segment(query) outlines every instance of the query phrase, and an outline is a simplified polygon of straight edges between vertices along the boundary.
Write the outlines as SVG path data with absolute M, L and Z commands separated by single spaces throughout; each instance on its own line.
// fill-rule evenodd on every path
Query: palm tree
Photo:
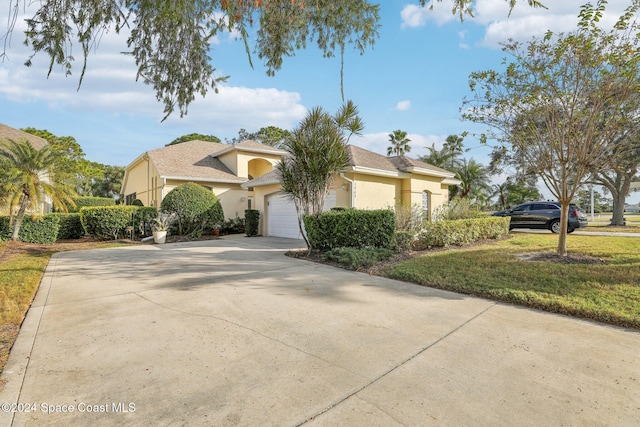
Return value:
M 17 240 L 24 216 L 29 208 L 34 212 L 39 212 L 45 200 L 45 195 L 49 197 L 54 207 L 62 211 L 67 211 L 67 203 L 74 205 L 72 198 L 74 192 L 73 188 L 64 181 L 56 181 L 57 176 L 55 171 L 56 157 L 49 145 L 37 150 L 26 140 L 15 142 L 10 140 L 0 144 L 0 205 L 8 206 L 13 224 L 12 240 Z M 17 212 L 14 216 L 14 211 L 17 206 Z
M 464 159 L 461 167 L 458 168 L 457 175 L 458 179 L 461 180 L 459 196 L 462 198 L 467 197 L 472 191 L 476 192 L 490 189 L 489 183 L 490 179 L 489 171 L 486 167 L 472 159 L 468 161 Z
M 411 148 L 408 144 L 411 140 L 407 138 L 407 132 L 398 129 L 389 134 L 389 140 L 391 144 L 388 148 L 387 153 L 388 157 L 394 155 L 399 156 L 403 155 L 411 150 Z
M 275 166 L 281 175 L 282 191 L 291 197 L 298 213 L 298 224 L 302 235 L 308 247 L 312 249 L 303 229 L 302 215 L 319 215 L 323 209 L 325 196 L 332 182 L 333 177 L 343 169 L 348 164 L 349 158 L 346 148 L 349 139 L 352 135 L 360 133 L 364 126 L 362 121 L 358 114 L 358 109 L 352 101 L 347 101 L 333 117 L 320 107 L 313 108 L 294 130 L 285 138 L 282 149 L 289 153 Z

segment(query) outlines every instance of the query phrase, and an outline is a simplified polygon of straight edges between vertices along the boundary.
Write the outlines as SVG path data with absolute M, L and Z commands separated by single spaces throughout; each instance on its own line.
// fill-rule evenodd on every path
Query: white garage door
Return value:
M 294 203 L 287 196 L 280 194 L 275 194 L 267 198 L 268 236 L 298 239 L 302 239 L 298 225 L 297 214 Z
M 298 225 L 297 214 L 293 201 L 287 196 L 283 194 L 275 194 L 267 198 L 267 224 L 268 228 L 267 232 L 269 236 L 298 239 L 302 239 Z M 325 210 L 335 207 L 336 203 L 336 195 L 335 191 L 330 191 L 325 198 Z

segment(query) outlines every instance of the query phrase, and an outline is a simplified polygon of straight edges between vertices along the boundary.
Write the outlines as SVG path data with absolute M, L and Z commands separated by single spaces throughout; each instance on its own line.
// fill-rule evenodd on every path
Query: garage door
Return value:
M 297 214 L 293 201 L 287 196 L 283 194 L 276 194 L 268 197 L 267 202 L 267 234 L 271 236 L 298 239 L 302 239 L 298 225 Z M 325 198 L 325 210 L 335 207 L 336 203 L 336 195 L 335 191 L 330 191 Z
M 286 196 L 282 194 L 271 195 L 267 200 L 268 234 L 270 236 L 298 239 L 302 239 L 298 225 L 297 214 L 294 203 Z

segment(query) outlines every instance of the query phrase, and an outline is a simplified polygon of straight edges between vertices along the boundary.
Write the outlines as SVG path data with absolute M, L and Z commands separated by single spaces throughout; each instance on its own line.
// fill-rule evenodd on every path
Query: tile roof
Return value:
M 21 141 L 25 139 L 30 142 L 32 146 L 38 150 L 44 147 L 48 143 L 45 139 L 14 128 L 8 126 L 0 123 L 0 140 L 11 140 L 16 142 Z
M 404 156 L 397 156 L 389 158 L 391 162 L 400 170 L 403 171 L 407 170 L 411 168 L 418 168 L 433 172 L 440 174 L 449 174 L 454 175 L 454 173 L 450 171 L 440 168 L 418 160 L 409 157 L 402 155 Z
M 194 140 L 164 147 L 154 150 L 148 152 L 149 157 L 157 169 L 160 176 L 171 177 L 200 178 L 215 181 L 222 181 L 243 182 L 247 179 L 238 177 L 218 159 L 214 157 L 216 153 L 220 152 L 228 148 L 230 145 L 198 140 Z
M 352 145 L 348 145 L 347 150 L 349 158 L 348 163 L 349 167 L 370 169 L 372 174 L 389 172 L 393 173 L 406 172 L 418 173 L 422 170 L 428 174 L 449 178 L 454 178 L 454 173 L 420 161 L 404 156 L 387 157 L 383 155 Z M 271 184 L 279 181 L 279 173 L 275 168 L 274 170 L 243 185 L 246 187 L 254 187 Z

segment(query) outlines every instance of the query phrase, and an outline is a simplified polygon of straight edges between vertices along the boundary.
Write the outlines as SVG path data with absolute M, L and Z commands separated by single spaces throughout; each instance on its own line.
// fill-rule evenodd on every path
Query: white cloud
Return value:
M 424 7 L 414 4 L 409 4 L 405 5 L 401 12 L 402 23 L 400 28 L 413 28 L 425 26 L 428 21 L 435 21 L 437 25 L 442 25 L 457 18 L 452 14 L 449 6 L 440 2 L 434 2 L 432 1 Z
M 411 107 L 411 101 L 409 100 L 404 100 L 397 103 L 394 109 L 398 111 L 406 111 L 410 109 Z
M 524 1 L 519 1 L 509 16 L 509 2 L 502 0 L 478 0 L 475 7 L 476 15 L 475 22 L 486 27 L 484 39 L 478 44 L 486 47 L 499 48 L 499 44 L 508 40 L 526 41 L 535 36 L 539 37 L 549 30 L 556 32 L 567 32 L 575 30 L 578 21 L 577 17 L 584 0 L 565 0 L 561 2 L 548 0 L 542 2 L 547 8 L 532 8 Z M 625 0 L 611 0 L 607 6 L 601 22 L 604 27 L 611 27 L 622 13 L 629 2 Z

